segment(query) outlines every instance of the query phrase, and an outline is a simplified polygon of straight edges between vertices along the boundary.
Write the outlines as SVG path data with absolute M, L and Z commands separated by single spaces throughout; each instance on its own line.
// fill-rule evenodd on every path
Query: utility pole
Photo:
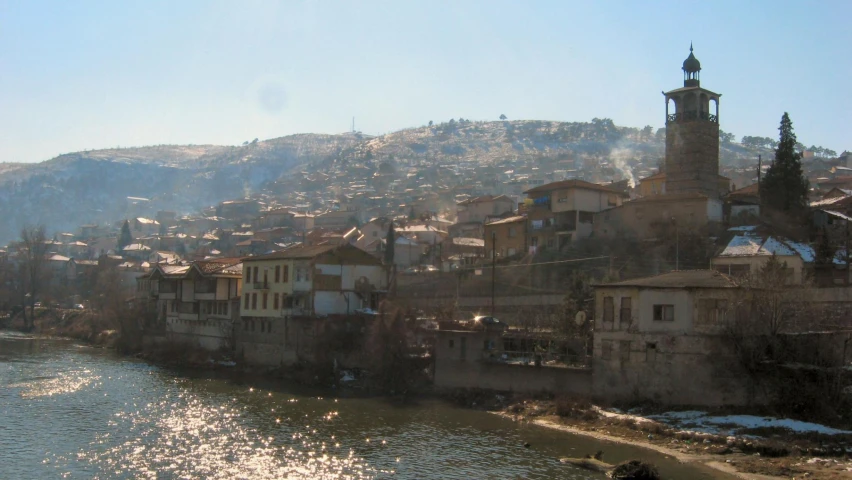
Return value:
M 762 165 L 762 155 L 759 155 L 758 160 L 757 176 L 757 180 L 758 190 L 760 186 L 760 185 Z
M 847 286 L 850 282 L 850 237 L 849 222 L 848 218 L 845 222 L 845 247 L 846 272 L 844 282 Z
M 496 231 L 492 231 L 492 264 L 491 299 L 491 317 L 493 318 L 495 314 L 495 289 L 496 267 Z

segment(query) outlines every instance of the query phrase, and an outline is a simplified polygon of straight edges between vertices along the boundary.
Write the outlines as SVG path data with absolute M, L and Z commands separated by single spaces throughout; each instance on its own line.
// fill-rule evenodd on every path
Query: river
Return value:
M 556 459 L 603 450 L 606 461 L 615 462 L 641 457 L 658 465 L 665 479 L 718 479 L 727 477 L 688 466 L 657 453 L 522 424 L 487 413 L 456 408 L 439 401 L 424 401 L 402 407 L 380 399 L 344 398 L 266 381 L 240 379 L 233 373 L 169 370 L 66 340 L 36 337 L 0 331 L 0 479 L 82 478 L 349 479 L 378 478 L 423 479 L 601 479 L 606 477 L 561 464 Z

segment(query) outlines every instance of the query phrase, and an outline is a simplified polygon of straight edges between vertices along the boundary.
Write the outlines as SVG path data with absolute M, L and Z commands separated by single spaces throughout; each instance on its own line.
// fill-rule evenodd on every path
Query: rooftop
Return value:
M 632 287 L 655 288 L 733 288 L 737 287 L 736 283 L 729 277 L 719 272 L 711 270 L 685 270 L 683 271 L 674 271 L 654 276 L 640 278 L 618 282 L 600 285 L 600 287 Z
M 525 194 L 551 192 L 551 191 L 574 188 L 575 189 L 581 189 L 592 190 L 621 195 L 625 195 L 624 192 L 602 185 L 592 183 L 581 180 L 564 180 L 550 183 L 538 186 L 524 192 Z

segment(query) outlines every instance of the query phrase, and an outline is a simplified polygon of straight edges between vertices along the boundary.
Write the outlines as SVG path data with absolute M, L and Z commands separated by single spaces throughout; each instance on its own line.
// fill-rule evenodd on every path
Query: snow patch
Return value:
M 677 428 L 681 428 L 706 433 L 732 435 L 739 429 L 748 428 L 774 427 L 788 429 L 797 433 L 808 433 L 812 432 L 830 435 L 845 434 L 852 434 L 852 431 L 837 429 L 814 423 L 782 418 L 764 417 L 749 415 L 736 415 L 714 416 L 701 411 L 686 411 L 682 412 L 668 412 L 658 415 L 650 415 L 646 418 Z

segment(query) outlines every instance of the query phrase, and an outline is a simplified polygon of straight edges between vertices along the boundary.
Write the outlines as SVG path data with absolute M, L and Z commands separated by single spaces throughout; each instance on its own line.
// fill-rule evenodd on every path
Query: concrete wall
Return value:
M 740 405 L 748 403 L 748 390 L 744 375 L 739 374 L 732 359 L 723 355 L 725 351 L 722 338 L 706 335 L 660 334 L 645 334 L 616 331 L 616 332 L 595 332 L 593 362 L 593 392 L 595 396 L 609 400 L 621 400 L 636 401 L 650 400 L 671 405 L 701 405 L 705 406 Z
M 438 331 L 435 349 L 434 385 L 439 388 L 479 388 L 503 391 L 569 393 L 584 395 L 591 395 L 591 373 L 589 369 L 524 365 L 515 365 L 496 363 L 488 359 L 493 354 L 484 348 L 485 339 L 502 342 L 500 333 L 456 331 Z
M 294 318 L 255 317 L 251 318 L 243 318 L 235 327 L 236 343 L 236 355 L 248 364 L 262 366 L 277 367 L 289 365 L 301 360 L 312 360 L 315 348 L 316 326 L 316 320 L 308 318 Z

